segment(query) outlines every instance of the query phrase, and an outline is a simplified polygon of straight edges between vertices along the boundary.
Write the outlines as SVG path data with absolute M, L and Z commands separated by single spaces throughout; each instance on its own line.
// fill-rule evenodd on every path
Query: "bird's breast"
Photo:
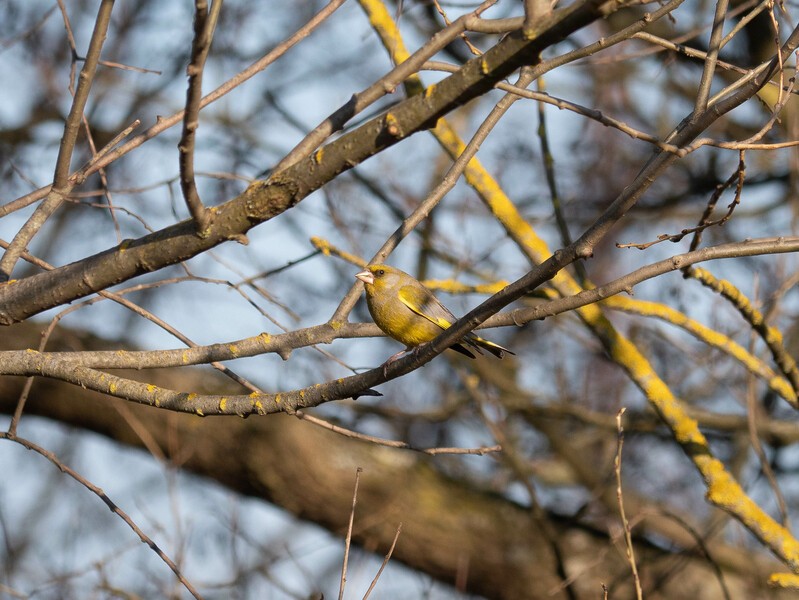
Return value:
M 394 339 L 408 346 L 415 346 L 430 341 L 443 331 L 440 327 L 412 311 L 397 298 L 388 300 L 381 300 L 374 297 L 367 297 L 367 305 L 374 321 L 382 331 Z

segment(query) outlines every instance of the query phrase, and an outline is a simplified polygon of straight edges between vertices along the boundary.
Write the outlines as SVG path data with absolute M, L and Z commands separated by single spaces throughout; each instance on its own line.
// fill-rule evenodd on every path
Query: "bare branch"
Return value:
M 712 83 L 716 68 L 716 63 L 721 45 L 722 41 L 724 21 L 728 5 L 728 0 L 717 0 L 710 40 L 708 47 L 709 49 L 705 60 L 703 74 L 700 83 L 695 104 L 694 113 L 698 115 L 706 110 L 708 105 L 708 100 Z
M 203 205 L 197 190 L 194 172 L 194 152 L 196 131 L 199 126 L 199 114 L 202 97 L 202 88 L 203 72 L 223 2 L 223 0 L 213 0 L 209 14 L 207 0 L 195 0 L 194 35 L 190 62 L 186 70 L 189 78 L 183 121 L 183 132 L 178 146 L 179 156 L 181 190 L 190 213 L 196 224 L 198 234 L 202 235 L 210 222 L 210 214 Z

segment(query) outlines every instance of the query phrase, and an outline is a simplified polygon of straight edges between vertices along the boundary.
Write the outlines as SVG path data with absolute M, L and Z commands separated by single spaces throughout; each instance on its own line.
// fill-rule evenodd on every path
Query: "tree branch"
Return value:
M 620 5 L 613 1 L 589 0 L 556 12 L 542 22 L 535 39 L 526 39 L 519 33 L 509 35 L 482 56 L 467 62 L 459 72 L 448 77 L 423 96 L 414 96 L 400 103 L 389 112 L 374 119 L 271 178 L 268 182 L 256 181 L 237 197 L 218 207 L 212 208 L 214 219 L 204 238 L 196 237 L 193 221 L 186 221 L 133 241 L 128 240 L 114 248 L 52 271 L 0 286 L 0 325 L 10 325 L 46 310 L 132 278 L 188 259 L 229 240 L 243 241 L 246 231 L 285 212 L 333 178 L 412 134 L 434 125 L 439 118 L 455 108 L 484 93 L 521 65 L 534 61 L 539 52 L 593 21 L 599 16 L 618 9 Z

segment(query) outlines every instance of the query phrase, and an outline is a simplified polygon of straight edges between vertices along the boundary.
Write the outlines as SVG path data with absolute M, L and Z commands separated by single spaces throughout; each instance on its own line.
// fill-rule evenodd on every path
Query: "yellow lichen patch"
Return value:
M 701 432 L 696 420 L 687 415 L 664 382 L 659 378 L 655 378 L 646 391 L 649 400 L 656 405 L 662 417 L 667 423 L 676 441 L 682 445 L 695 444 L 707 448 L 707 440 Z
M 327 324 L 335 331 L 338 331 L 343 325 L 343 323 L 339 321 L 331 321 Z
M 108 387 L 109 393 L 114 394 L 116 394 L 118 388 L 116 383 L 112 382 L 111 382 Z
M 271 341 L 271 336 L 264 332 L 259 335 L 260 340 L 261 339 L 262 344 L 269 344 Z
M 480 68 L 481 72 L 483 75 L 487 75 L 491 72 L 491 68 L 486 59 L 485 55 L 484 54 L 482 58 L 481 56 L 480 64 Z
M 119 252 L 123 252 L 127 250 L 132 244 L 133 240 L 131 239 L 125 239 L 119 244 L 118 248 Z
M 409 58 L 410 54 L 405 46 L 398 28 L 391 15 L 381 0 L 360 0 L 360 4 L 368 16 L 371 24 L 380 37 L 382 42 L 395 64 L 400 64 Z M 425 88 L 418 74 L 413 74 L 405 79 L 403 83 L 408 97 L 424 93 Z
M 260 400 L 257 400 L 254 404 L 256 410 L 257 410 L 258 414 L 262 414 L 261 415 L 265 414 L 265 410 Z
M 311 236 L 310 240 L 312 244 L 317 250 L 321 251 L 324 255 L 329 256 L 330 254 L 330 242 L 322 238 L 315 236 Z
M 227 348 L 230 352 L 232 356 L 238 356 L 240 352 L 240 351 L 237 345 L 233 344 L 228 344 Z
M 227 397 L 222 397 L 219 402 L 219 411 L 224 413 L 226 409 L 227 403 Z
M 424 94 L 425 99 L 428 99 L 433 95 L 437 88 L 436 84 L 431 84 L 425 89 Z
M 157 387 L 155 385 L 151 384 L 147 384 L 146 388 L 147 392 L 151 394 L 155 392 L 157 389 Z
M 337 256 L 348 262 L 361 267 L 365 266 L 366 262 L 360 257 L 345 251 L 335 246 L 325 239 L 313 236 L 310 240 L 313 246 L 318 250 L 327 256 Z
M 626 370 L 632 379 L 644 393 L 650 403 L 654 405 L 672 431 L 675 438 L 680 444 L 699 444 L 706 447 L 707 443 L 698 427 L 698 423 L 687 415 L 669 388 L 658 376 L 649 362 L 630 341 L 619 334 L 605 317 L 601 315 L 590 324 L 605 338 L 611 357 Z M 599 309 L 593 305 L 587 308 Z
M 771 587 L 795 590 L 799 590 L 799 575 L 790 573 L 774 573 L 769 576 L 768 583 Z
M 205 416 L 203 410 L 199 408 L 195 409 L 195 414 L 199 416 L 204 417 Z
M 188 350 L 186 350 L 182 353 L 181 358 L 183 364 L 188 364 L 190 361 L 190 354 Z
M 753 325 L 760 326 L 763 322 L 763 315 L 753 307 L 747 297 L 730 282 L 723 279 L 718 279 L 708 271 L 700 267 L 695 267 L 690 270 L 690 275 L 706 286 L 711 288 L 726 297 L 748 316 Z
M 789 382 L 782 377 L 775 376 L 767 381 L 769 387 L 787 401 L 795 408 L 799 408 L 799 400 Z
M 313 157 L 314 161 L 316 164 L 320 164 L 322 161 L 324 154 L 324 148 L 320 148 L 314 153 Z
M 746 495 L 741 487 L 726 471 L 720 461 L 706 454 L 695 460 L 708 486 L 707 497 L 710 502 L 730 512 L 782 559 L 793 568 L 799 569 L 799 542 L 792 536 L 791 532 L 774 520 Z
M 28 348 L 28 349 L 25 350 L 26 353 L 33 354 L 38 354 L 40 353 L 36 350 Z
M 739 502 L 743 496 L 743 492 L 739 485 L 726 471 L 723 464 L 717 459 L 714 458 L 707 461 L 703 466 L 703 474 L 708 485 L 706 495 L 709 501 L 718 506 L 727 508 L 731 507 Z
M 280 394 L 276 394 L 274 398 L 274 402 L 279 405 L 282 401 L 281 395 Z
M 260 396 L 262 394 L 259 392 L 253 392 L 249 394 L 250 399 L 251 398 L 256 398 Z
M 186 395 L 186 400 L 192 402 L 190 401 L 194 401 L 197 397 L 197 394 L 195 393 L 190 393 Z
M 406 48 L 405 48 L 398 30 L 392 17 L 382 2 L 378 0 L 359 0 L 362 7 L 367 14 L 371 25 L 380 35 L 385 46 L 392 51 L 392 58 L 398 63 L 405 61 L 410 56 Z

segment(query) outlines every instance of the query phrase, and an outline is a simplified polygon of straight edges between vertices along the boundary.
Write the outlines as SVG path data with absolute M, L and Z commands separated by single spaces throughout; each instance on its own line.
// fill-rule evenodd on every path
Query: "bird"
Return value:
M 403 344 L 410 350 L 432 340 L 456 322 L 457 318 L 437 299 L 433 293 L 414 277 L 398 269 L 385 264 L 370 264 L 354 276 L 364 284 L 368 309 L 374 321 L 384 333 Z M 450 347 L 472 359 L 477 358 L 471 349 L 482 355 L 484 350 L 501 359 L 505 353 L 514 355 L 515 353 L 499 345 L 482 338 L 470 332 L 458 343 Z M 389 359 L 389 362 L 404 353 L 400 352 Z

